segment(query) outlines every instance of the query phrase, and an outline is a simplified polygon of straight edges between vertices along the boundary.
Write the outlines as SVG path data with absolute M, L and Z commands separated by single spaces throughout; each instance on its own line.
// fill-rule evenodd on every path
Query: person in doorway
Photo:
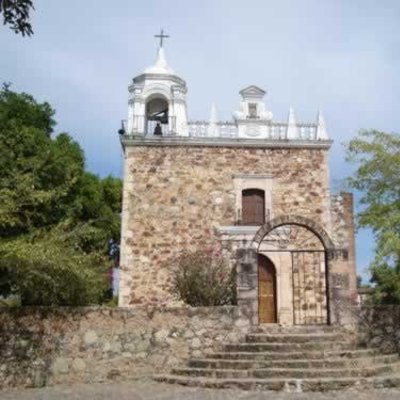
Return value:
M 154 135 L 162 136 L 160 135 L 162 135 L 162 130 L 160 122 L 157 122 L 156 126 L 154 130 Z

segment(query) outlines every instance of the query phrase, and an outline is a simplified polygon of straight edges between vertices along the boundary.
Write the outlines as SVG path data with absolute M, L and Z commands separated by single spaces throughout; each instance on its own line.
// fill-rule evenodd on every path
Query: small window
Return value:
M 248 104 L 249 114 L 249 118 L 257 118 L 257 104 L 255 103 L 250 103 Z
M 257 189 L 248 189 L 242 191 L 242 225 L 263 225 L 265 222 L 265 194 L 263 190 Z

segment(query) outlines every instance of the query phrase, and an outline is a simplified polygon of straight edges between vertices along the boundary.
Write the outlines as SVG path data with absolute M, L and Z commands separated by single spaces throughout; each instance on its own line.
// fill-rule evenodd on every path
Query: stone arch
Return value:
M 312 220 L 308 218 L 300 216 L 294 215 L 286 215 L 284 216 L 276 217 L 264 224 L 257 232 L 253 240 L 253 246 L 258 249 L 265 236 L 274 229 L 280 226 L 293 224 L 294 225 L 298 225 L 306 228 L 313 232 L 322 242 L 327 253 L 334 251 L 335 247 L 334 244 L 326 231 L 319 224 Z
M 165 84 L 155 84 L 145 88 L 143 91 L 142 96 L 145 100 L 147 102 L 153 98 L 156 97 L 164 97 L 169 103 L 171 100 L 171 90 L 169 86 Z

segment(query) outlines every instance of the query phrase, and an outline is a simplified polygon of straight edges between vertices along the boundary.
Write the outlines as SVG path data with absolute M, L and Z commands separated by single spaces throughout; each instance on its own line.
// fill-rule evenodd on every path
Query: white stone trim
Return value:
M 255 236 L 260 227 L 261 226 L 249 226 L 235 225 L 233 226 L 220 226 L 216 228 L 218 233 L 220 234 L 233 235 L 250 235 Z

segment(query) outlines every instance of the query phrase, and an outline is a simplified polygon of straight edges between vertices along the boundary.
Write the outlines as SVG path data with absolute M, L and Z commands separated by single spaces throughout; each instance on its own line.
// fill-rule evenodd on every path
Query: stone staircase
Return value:
M 158 381 L 193 386 L 216 388 L 239 388 L 247 390 L 279 390 L 300 392 L 305 391 L 317 391 L 336 390 L 351 387 L 363 388 L 400 387 L 400 357 L 396 354 L 383 354 L 379 349 L 364 348 L 359 345 L 355 336 L 343 329 L 326 326 L 311 326 L 286 328 L 275 326 L 256 327 L 246 336 L 244 341 L 236 344 L 225 344 L 222 351 L 205 354 L 203 358 L 187 360 L 185 367 L 173 369 L 170 375 L 161 375 L 154 377 Z

